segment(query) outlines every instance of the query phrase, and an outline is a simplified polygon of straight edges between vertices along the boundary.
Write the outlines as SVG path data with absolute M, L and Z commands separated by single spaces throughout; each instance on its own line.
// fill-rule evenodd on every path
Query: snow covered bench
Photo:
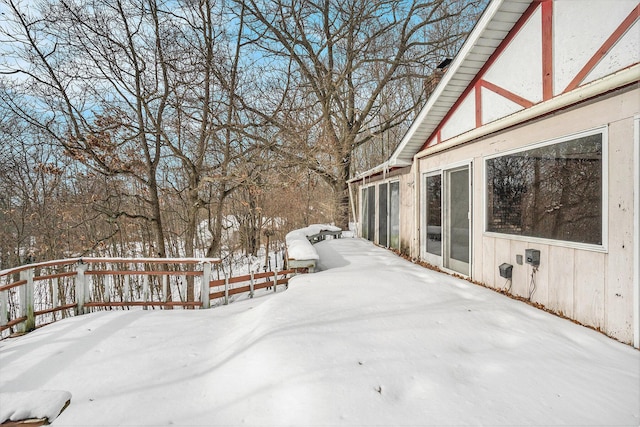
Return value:
M 306 269 L 310 272 L 314 272 L 319 257 L 315 249 L 312 244 L 307 238 L 306 234 L 301 229 L 290 232 L 286 235 L 287 257 L 287 268 L 297 270 Z
M 318 254 L 312 243 L 323 240 L 329 235 L 336 237 L 340 237 L 342 230 L 338 227 L 325 224 L 314 224 L 305 228 L 294 230 L 287 234 L 285 239 L 287 248 L 287 268 L 299 270 L 304 269 L 311 273 L 315 271 L 316 265 L 319 258 Z
M 312 244 L 321 241 L 325 240 L 327 236 L 331 236 L 334 238 L 341 238 L 342 236 L 342 231 L 343 230 L 340 229 L 336 230 L 322 230 L 315 234 L 308 236 L 307 237 L 307 238 Z
M 65 410 L 70 403 L 71 397 L 71 393 L 66 391 L 52 390 L 34 390 L 36 391 L 12 392 L 6 392 L 0 393 L 0 425 L 5 426 L 19 426 L 23 425 L 34 426 L 38 426 L 47 425 L 53 422 L 61 412 Z

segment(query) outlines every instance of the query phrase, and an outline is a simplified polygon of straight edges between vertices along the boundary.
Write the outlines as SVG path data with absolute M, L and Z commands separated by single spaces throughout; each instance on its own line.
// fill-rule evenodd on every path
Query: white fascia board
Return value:
M 405 161 L 397 160 L 395 161 L 389 160 L 375 167 L 363 172 L 359 173 L 355 176 L 347 181 L 348 183 L 352 183 L 377 174 L 387 172 L 394 168 L 399 168 L 409 166 L 413 163 L 410 161 Z
M 396 159 L 392 159 L 387 162 L 389 166 L 389 168 L 393 168 L 410 166 L 412 163 L 412 161 L 408 161 Z
M 363 172 L 357 174 L 352 178 L 347 181 L 349 183 L 353 183 L 371 176 L 389 169 L 389 163 L 388 161 L 381 164 Z

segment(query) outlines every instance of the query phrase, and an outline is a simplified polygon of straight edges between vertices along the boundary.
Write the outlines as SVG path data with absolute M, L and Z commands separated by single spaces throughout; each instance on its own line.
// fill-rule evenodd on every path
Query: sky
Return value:
M 0 416 L 20 410 L 35 416 L 51 406 L 50 396 L 71 397 L 70 404 L 53 422 L 54 426 L 268 425 L 273 426 L 534 425 L 640 425 L 640 352 L 596 332 L 464 280 L 424 269 L 362 239 L 345 238 L 317 243 L 320 272 L 293 277 L 287 290 L 259 291 L 252 300 L 243 295 L 230 304 L 206 310 L 136 310 L 101 312 L 62 320 L 21 337 L 0 341 Z M 27 405 L 15 396 L 34 391 L 28 408 L 9 407 L 6 403 Z

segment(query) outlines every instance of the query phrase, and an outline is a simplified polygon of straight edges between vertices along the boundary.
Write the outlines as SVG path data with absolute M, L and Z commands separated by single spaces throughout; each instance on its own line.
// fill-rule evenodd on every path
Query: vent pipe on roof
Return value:
M 437 65 L 435 70 L 430 76 L 425 79 L 425 91 L 427 100 L 433 92 L 445 73 L 448 68 L 449 64 L 452 62 L 452 58 L 446 58 Z
M 452 61 L 452 59 L 450 58 L 446 58 L 435 68 L 440 71 L 443 72 L 448 68 L 448 66 Z

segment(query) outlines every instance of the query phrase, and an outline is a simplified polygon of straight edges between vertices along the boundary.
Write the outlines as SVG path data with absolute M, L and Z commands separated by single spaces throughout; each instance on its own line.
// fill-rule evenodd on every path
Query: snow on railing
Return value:
M 169 308 L 180 307 L 196 307 L 207 308 L 211 305 L 209 296 L 212 276 L 212 265 L 221 262 L 216 258 L 103 258 L 84 257 L 35 263 L 0 271 L 0 338 L 4 338 L 13 331 L 23 333 L 68 316 L 73 312 L 77 315 L 87 313 L 95 309 L 125 308 L 133 306 Z M 198 287 L 195 279 L 200 278 Z

